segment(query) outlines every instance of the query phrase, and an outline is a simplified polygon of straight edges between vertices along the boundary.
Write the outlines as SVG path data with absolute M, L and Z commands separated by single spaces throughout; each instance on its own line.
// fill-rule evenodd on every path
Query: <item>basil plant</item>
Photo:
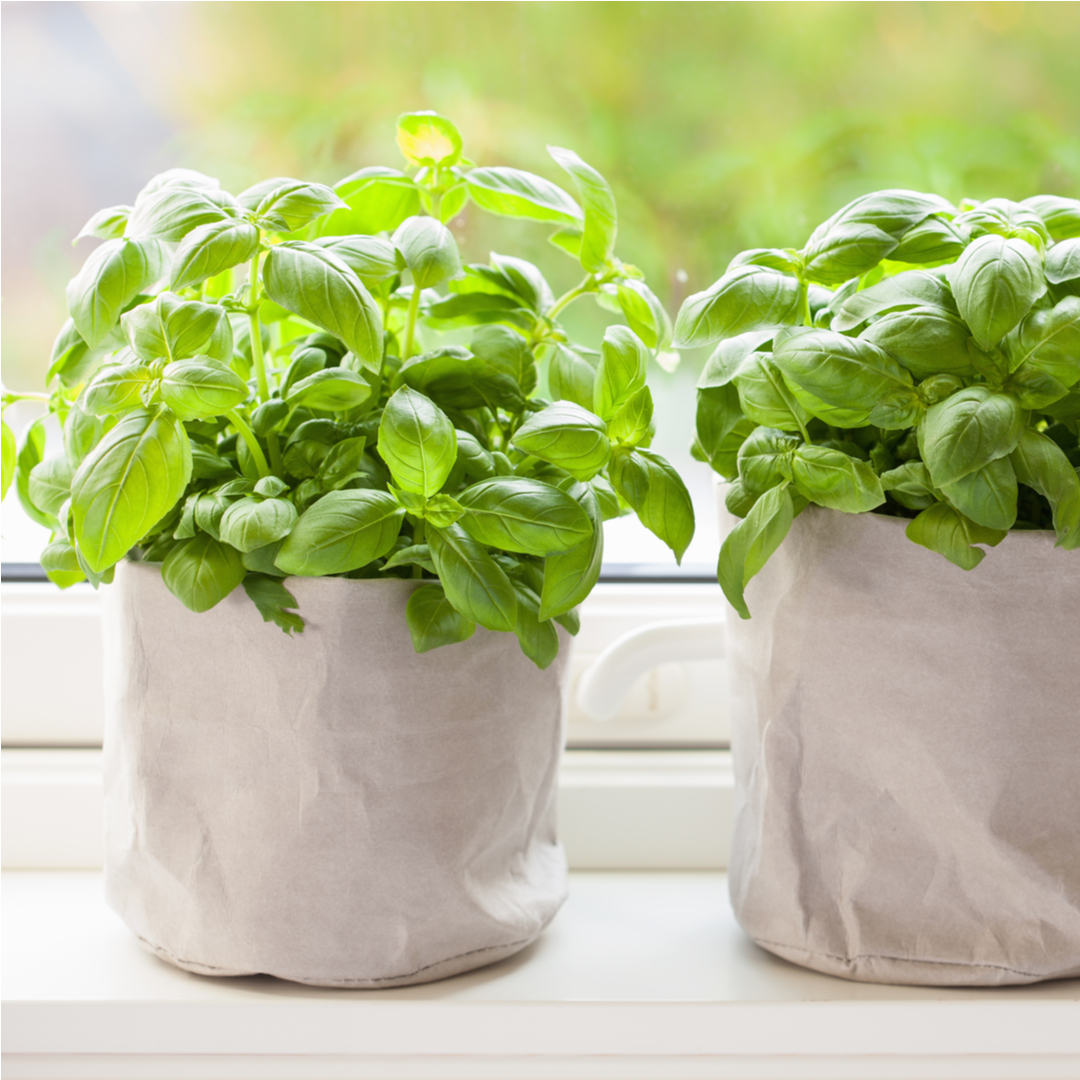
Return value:
M 1046 194 L 1017 203 L 1002 199 L 954 206 L 933 195 L 891 189 L 857 198 L 815 229 L 803 249 L 755 249 L 738 254 L 714 286 L 685 300 L 675 326 L 677 347 L 715 345 L 698 385 L 695 454 L 729 482 L 725 505 L 741 520 L 721 546 L 717 575 L 727 597 L 742 617 L 749 618 L 743 590 L 782 542 L 795 517 L 810 503 L 849 513 L 876 512 L 908 519 L 907 537 L 969 571 L 1012 529 L 1054 529 L 1061 549 L 1080 549 L 1080 202 Z
M 550 149 L 574 183 L 582 202 L 546 179 L 513 168 L 477 168 L 463 156 L 460 133 L 448 120 L 431 112 L 401 116 L 397 136 L 408 169 L 366 168 L 333 186 L 271 178 L 233 197 L 207 176 L 178 168 L 154 178 L 130 205 L 96 213 L 80 235 L 103 239 L 66 291 L 70 316 L 54 345 L 47 402 L 63 426 L 63 451 L 46 459 L 44 421 L 32 424 L 20 449 L 4 425 L 4 488 L 13 478 L 28 514 L 54 531 L 41 563 L 56 584 L 108 582 L 120 559 L 159 563 L 165 584 L 191 611 L 206 612 L 241 585 L 264 617 L 291 632 L 304 627 L 284 580 L 291 575 L 418 579 L 405 613 L 417 652 L 465 640 L 477 626 L 516 633 L 525 654 L 543 668 L 559 651 L 555 622 L 576 632 L 576 609 L 599 578 L 605 519 L 632 511 L 681 558 L 695 527 L 687 489 L 667 462 L 648 448 L 654 431 L 646 370 L 650 357 L 671 346 L 671 322 L 637 269 L 615 258 L 616 206 L 609 183 L 571 150 Z M 471 201 L 482 211 L 555 225 L 552 241 L 585 271 L 582 282 L 558 299 L 534 264 L 495 253 L 486 264 L 464 264 L 448 225 Z M 624 315 L 628 324 L 609 327 L 598 351 L 571 340 L 558 319 L 569 304 L 586 294 Z M 4 403 L 36 395 L 5 394 Z

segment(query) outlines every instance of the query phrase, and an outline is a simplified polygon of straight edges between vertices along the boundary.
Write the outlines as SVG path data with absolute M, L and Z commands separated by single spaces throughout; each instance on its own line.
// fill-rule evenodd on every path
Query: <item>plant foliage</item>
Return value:
M 857 198 L 815 229 L 803 249 L 754 249 L 738 255 L 714 286 L 685 300 L 675 325 L 676 346 L 715 346 L 699 382 L 694 453 L 728 481 L 726 505 L 741 520 L 721 546 L 717 578 L 741 617 L 749 618 L 743 589 L 781 543 L 796 515 L 810 503 L 854 514 L 871 511 L 910 518 L 906 536 L 968 571 L 1012 529 L 1053 529 L 1063 550 L 1080 549 L 1080 202 L 1046 194 L 1015 203 L 1001 198 L 955 207 L 933 195 L 892 189 Z
M 479 626 L 516 633 L 527 656 L 545 667 L 559 651 L 555 622 L 576 629 L 574 609 L 592 589 L 601 568 L 604 518 L 632 511 L 681 558 L 694 530 L 687 488 L 666 462 L 650 450 L 653 405 L 645 379 L 648 360 L 671 346 L 671 322 L 637 270 L 615 258 L 615 200 L 605 179 L 570 150 L 551 148 L 584 204 L 542 177 L 506 167 L 478 168 L 463 156 L 461 135 L 450 121 L 432 112 L 402 115 L 397 135 L 408 169 L 367 168 L 330 187 L 286 178 L 271 178 L 233 197 L 208 176 L 177 168 L 154 178 L 129 206 L 97 213 L 81 234 L 104 240 L 68 287 L 69 318 L 53 347 L 48 404 L 63 426 L 63 453 L 46 459 L 43 425 L 35 422 L 20 449 L 3 426 L 3 488 L 13 482 L 30 515 L 54 531 L 41 563 L 57 585 L 107 581 L 121 558 L 161 564 L 164 583 L 190 610 L 207 611 L 241 585 L 264 617 L 291 633 L 304 626 L 283 580 L 291 575 L 422 580 L 407 607 L 408 626 L 418 652 L 467 639 Z M 464 265 L 447 224 L 470 202 L 491 213 L 556 224 L 554 242 L 586 271 L 582 283 L 557 299 L 535 265 L 494 252 L 487 264 Z M 587 294 L 625 314 L 629 326 L 610 327 L 598 351 L 571 340 L 558 319 L 570 303 Z M 4 405 L 32 396 L 5 392 Z

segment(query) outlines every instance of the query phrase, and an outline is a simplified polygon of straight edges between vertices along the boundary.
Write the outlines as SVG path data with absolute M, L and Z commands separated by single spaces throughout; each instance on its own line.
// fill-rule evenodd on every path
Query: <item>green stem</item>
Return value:
M 412 295 L 410 299 L 407 313 L 406 334 L 403 359 L 409 359 L 413 354 L 415 329 L 422 290 L 414 282 Z
M 545 313 L 545 317 L 550 320 L 554 320 L 569 304 L 579 297 L 596 290 L 597 283 L 594 275 L 590 274 L 577 286 L 566 293 L 556 301 L 550 309 Z
M 256 437 L 248 425 L 240 416 L 236 409 L 228 411 L 226 415 L 248 447 L 261 477 L 267 477 L 271 475 L 271 470 Z
M 3 396 L 5 406 L 23 400 L 41 402 L 39 403 L 49 404 L 51 399 L 49 395 L 40 393 L 30 392 L 22 392 L 6 391 Z
M 804 325 L 809 326 L 813 325 L 809 304 L 809 284 L 804 280 L 800 282 L 800 313 Z
M 255 368 L 260 402 L 265 403 L 271 399 L 261 335 L 261 326 L 258 318 L 259 284 L 258 278 L 260 255 L 258 251 L 252 258 L 250 272 L 249 331 L 253 363 Z M 279 475 L 284 473 L 278 438 L 274 431 L 267 436 L 267 443 L 274 472 Z

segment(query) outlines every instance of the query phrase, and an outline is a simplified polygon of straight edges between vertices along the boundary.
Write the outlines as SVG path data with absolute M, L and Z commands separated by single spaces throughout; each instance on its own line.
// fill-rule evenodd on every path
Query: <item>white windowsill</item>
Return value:
M 131 1078 L 437 1078 L 744 1078 L 955 1077 L 1005 1080 L 1075 1077 L 1080 1071 L 1080 980 L 992 990 L 927 989 L 858 984 L 805 971 L 755 948 L 734 923 L 719 873 L 581 873 L 573 875 L 571 899 L 538 943 L 507 962 L 427 986 L 375 992 L 312 989 L 267 978 L 211 979 L 180 972 L 143 951 L 103 900 L 100 875 L 90 872 L 23 872 L 3 874 L 4 1077 L 95 1080 Z

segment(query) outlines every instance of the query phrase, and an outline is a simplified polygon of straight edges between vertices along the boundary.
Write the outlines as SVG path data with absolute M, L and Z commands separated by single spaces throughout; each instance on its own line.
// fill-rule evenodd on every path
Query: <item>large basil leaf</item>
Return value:
M 30 497 L 34 504 L 47 515 L 57 516 L 63 503 L 70 497 L 70 489 L 72 477 L 72 468 L 66 456 L 62 456 L 41 461 L 30 472 L 28 486 Z
M 122 205 L 103 209 L 95 213 L 84 226 L 73 241 L 73 245 L 77 244 L 78 240 L 89 237 L 107 240 L 117 239 L 123 236 L 127 221 L 134 207 Z
M 725 273 L 711 288 L 687 298 L 680 309 L 674 329 L 674 345 L 680 349 L 702 346 L 764 327 L 772 327 L 797 322 L 802 288 L 796 278 L 757 266 L 739 266 Z
M 405 219 L 418 213 L 420 208 L 420 191 L 412 179 L 399 170 L 376 166 L 362 169 L 336 184 L 333 191 L 347 204 L 348 209 L 336 210 L 316 222 L 314 228 L 318 236 L 334 236 L 369 235 L 394 229 Z
M 235 216 L 231 197 L 218 189 L 168 185 L 155 190 L 142 192 L 136 200 L 135 206 L 126 224 L 125 237 L 136 240 L 155 239 L 163 241 L 180 241 L 196 227 L 212 222 L 225 220 Z
M 757 574 L 780 545 L 790 529 L 794 515 L 794 506 L 787 484 L 781 484 L 765 492 L 754 504 L 744 519 L 737 524 L 724 540 L 719 554 L 717 576 L 727 600 L 743 619 L 751 618 L 743 595 L 747 584 Z
M 650 437 L 654 407 L 652 396 L 648 386 L 643 386 L 624 403 L 608 424 L 608 438 L 616 443 L 629 446 L 647 445 Z
M 128 240 L 118 239 L 105 242 L 92 252 L 80 272 L 67 286 L 67 303 L 74 325 L 89 347 L 94 348 L 102 343 L 116 324 L 122 311 L 139 294 L 163 276 L 168 265 L 168 251 L 159 240 Z
M 843 302 L 832 320 L 831 329 L 838 331 L 848 331 L 875 317 L 891 311 L 909 308 L 939 308 L 952 313 L 956 313 L 956 306 L 947 283 L 938 275 L 922 270 L 909 270 L 886 279 L 864 290 L 857 291 Z
M 985 350 L 994 346 L 1019 323 L 1045 289 L 1041 255 L 1032 245 L 1022 240 L 987 234 L 976 239 L 949 269 L 949 282 L 961 315 L 970 328 L 977 343 Z
M 794 454 L 801 444 L 801 440 L 780 430 L 758 426 L 742 442 L 738 449 L 737 457 L 739 478 L 749 493 L 759 495 L 793 477 L 791 464 Z
M 286 401 L 290 406 L 297 405 L 320 411 L 343 412 L 360 406 L 371 398 L 373 390 L 370 384 L 355 372 L 339 367 L 332 367 L 316 371 L 294 383 L 286 393 Z
M 605 332 L 601 348 L 601 356 L 595 377 L 593 411 L 604 420 L 610 420 L 621 407 L 638 391 L 645 385 L 647 364 L 649 353 L 640 338 L 628 328 L 616 325 L 608 328 Z
M 461 273 L 461 264 L 457 245 L 451 232 L 435 218 L 427 216 L 416 216 L 408 219 L 399 226 L 393 237 L 393 244 L 402 255 L 413 277 L 414 287 L 422 289 L 438 286 Z
M 996 392 L 985 386 L 971 386 L 954 394 L 929 408 L 919 435 L 923 458 L 936 485 L 940 487 L 953 483 L 974 472 L 996 459 L 1010 454 L 1018 443 L 1023 426 L 1023 417 L 1018 401 L 1012 395 Z
M 379 426 L 378 451 L 400 489 L 428 498 L 439 491 L 448 478 L 456 460 L 457 447 L 455 430 L 450 420 L 429 398 L 406 385 L 396 390 L 387 403 Z
M 171 288 L 177 290 L 198 285 L 205 280 L 233 267 L 249 261 L 259 250 L 259 234 L 257 228 L 246 220 L 228 217 L 199 226 L 186 235 L 173 256 L 170 277 Z
M 247 385 L 226 365 L 207 357 L 199 357 L 167 365 L 161 380 L 161 392 L 163 400 L 180 419 L 187 421 L 220 416 L 245 401 L 249 393 Z
M 753 353 L 744 359 L 733 379 L 740 404 L 740 411 L 754 421 L 767 427 L 790 431 L 799 431 L 808 421 L 810 415 L 787 385 L 782 374 L 767 353 Z
M 64 422 L 64 444 L 66 456 L 73 469 L 78 467 L 86 456 L 97 444 L 104 434 L 105 426 L 101 420 L 82 408 L 81 403 L 75 402 L 69 410 Z
M 955 259 L 962 251 L 971 238 L 969 230 L 962 225 L 935 214 L 904 233 L 898 245 L 889 255 L 892 260 L 918 265 L 935 264 Z
M 263 268 L 263 279 L 270 299 L 340 339 L 365 367 L 377 371 L 382 359 L 383 331 L 381 312 L 361 280 L 349 266 L 326 249 L 314 244 L 296 241 L 279 244 L 268 253 Z
M 91 570 L 100 574 L 121 559 L 180 499 L 191 477 L 192 463 L 189 439 L 180 421 L 165 409 L 135 412 L 126 415 L 83 460 L 72 480 L 72 508 L 77 546 Z
M 641 523 L 672 549 L 678 564 L 694 535 L 695 523 L 691 498 L 681 478 L 664 458 L 650 451 L 620 449 L 613 455 L 609 475 L 616 490 L 637 513 Z
M 517 600 L 513 586 L 505 573 L 481 545 L 474 540 L 457 524 L 443 529 L 429 528 L 428 541 L 432 557 L 447 597 L 456 610 L 470 621 L 495 631 L 513 631 L 517 622 Z
M 194 612 L 204 612 L 212 608 L 231 593 L 244 578 L 246 572 L 238 552 L 204 533 L 176 544 L 165 558 L 162 568 L 162 579 L 171 592 L 187 607 Z
M 999 457 L 973 472 L 952 483 L 940 487 L 948 501 L 970 520 L 981 526 L 996 530 L 1007 531 L 1015 523 L 1017 515 L 1017 478 L 1009 457 Z
M 617 231 L 617 210 L 611 187 L 601 174 L 586 163 L 573 151 L 548 145 L 548 152 L 554 159 L 574 180 L 584 206 L 584 224 L 579 256 L 582 267 L 589 272 L 602 271 L 609 263 L 613 254 Z
M 661 302 L 643 282 L 633 279 L 628 279 L 617 284 L 616 298 L 629 327 L 650 349 L 667 350 L 671 345 L 673 331 L 671 322 Z
M 1055 284 L 1060 284 L 1080 279 L 1080 237 L 1063 241 L 1052 246 L 1046 254 L 1045 265 L 1045 275 L 1048 281 Z
M 587 480 L 595 476 L 610 458 L 611 448 L 604 422 L 596 415 L 570 401 L 559 401 L 534 414 L 517 429 L 511 441 L 513 445 L 524 452 L 563 469 L 579 480 Z
M 397 538 L 405 512 L 387 492 L 370 490 L 342 490 L 328 493 L 304 512 L 285 540 L 275 560 L 276 565 L 288 575 L 325 576 L 344 573 L 365 566 L 389 552 Z
M 405 267 L 401 256 L 391 242 L 380 236 L 362 236 L 325 237 L 316 241 L 317 245 L 326 249 L 347 265 L 367 284 L 373 284 L 393 277 Z
M 347 208 L 347 204 L 332 190 L 324 185 L 285 178 L 275 178 L 260 182 L 239 195 L 237 200 L 241 206 L 253 212 L 257 220 L 263 227 L 279 232 L 293 232 L 335 209 Z
M 1052 195 L 1039 195 L 1023 200 L 1021 205 L 1034 210 L 1043 221 L 1053 240 L 1060 241 L 1070 238 L 1080 237 L 1080 200 Z
M 591 536 L 575 548 L 563 554 L 550 556 L 545 560 L 539 619 L 544 620 L 557 618 L 570 611 L 587 598 L 599 578 L 603 557 L 603 517 L 598 496 L 591 484 L 578 482 L 566 492 L 586 513 L 592 526 Z
M 1057 537 L 1057 546 L 1070 550 L 1080 549 L 1080 478 L 1066 455 L 1053 440 L 1042 434 L 1027 429 L 1022 433 L 1016 448 L 1009 458 L 1019 482 L 1033 489 L 1049 501 L 1053 512 L 1053 522 Z
M 466 512 L 459 522 L 472 538 L 486 546 L 538 556 L 545 556 L 565 552 L 585 542 L 591 535 L 592 525 L 587 514 L 575 500 L 561 490 L 541 481 L 518 477 L 498 477 L 475 484 L 455 496 Z
M 247 553 L 286 537 L 299 518 L 296 507 L 286 499 L 276 498 L 262 499 L 252 496 L 237 500 L 228 507 L 218 521 L 218 531 L 222 540 L 243 553 Z
M 964 570 L 971 570 L 981 562 L 986 553 L 975 544 L 996 545 L 1008 534 L 1004 531 L 987 529 L 970 520 L 958 510 L 944 503 L 935 503 L 912 520 L 905 530 L 907 538 L 913 542 L 936 552 Z
M 477 205 L 489 212 L 500 215 L 562 224 L 579 225 L 583 219 L 582 211 L 575 201 L 563 190 L 548 180 L 530 173 L 507 167 L 473 168 L 466 176 L 470 196 Z
M 969 344 L 972 339 L 967 327 L 959 317 L 942 308 L 925 306 L 892 311 L 873 322 L 859 335 L 859 339 L 874 344 L 888 353 L 919 379 L 942 373 L 974 375 Z
M 869 463 L 856 459 L 838 450 L 812 445 L 799 447 L 791 460 L 792 477 L 796 488 L 804 497 L 818 505 L 850 513 L 860 513 L 870 511 L 886 501 L 880 480 Z
M 477 625 L 467 619 L 451 605 L 441 584 L 432 583 L 421 586 L 412 593 L 406 605 L 406 619 L 414 649 L 418 653 L 423 653 L 439 647 L 467 640 L 473 636 Z
M 918 400 L 912 389 L 912 375 L 884 351 L 871 343 L 827 330 L 813 330 L 781 338 L 774 349 L 773 360 L 789 381 L 827 404 L 861 416 L 863 421 L 893 428 L 911 426 Z M 908 415 L 884 415 L 883 405 L 891 401 L 894 394 L 910 404 Z
M 512 583 L 517 597 L 517 618 L 514 631 L 518 638 L 523 653 L 541 669 L 547 668 L 556 658 L 559 648 L 559 642 L 557 628 L 553 621 L 539 619 L 540 599 L 533 591 L 520 581 L 514 579 Z
M 210 352 L 209 347 L 216 334 L 224 334 L 226 339 L 216 351 L 216 358 L 225 361 L 232 360 L 232 334 L 226 313 L 220 306 L 182 300 L 173 293 L 166 292 L 159 295 L 153 303 L 140 305 L 122 316 L 121 325 L 133 351 L 143 360 L 150 361 L 161 358 L 170 361 L 192 357 Z
M 1067 388 L 1080 380 L 1080 297 L 1067 296 L 1052 308 L 1039 308 L 1031 311 L 1005 339 L 1004 346 L 1008 352 L 1010 369 L 1014 371 L 1027 363 L 1051 375 Z
M 140 362 L 107 365 L 99 369 L 87 385 L 79 400 L 81 407 L 90 414 L 96 417 L 118 414 L 139 406 L 143 392 L 150 387 L 154 377 L 153 369 Z
M 591 409 L 594 402 L 595 368 L 583 352 L 569 345 L 561 343 L 553 343 L 548 347 L 547 364 L 548 386 L 553 399 L 571 401 L 586 409 Z

